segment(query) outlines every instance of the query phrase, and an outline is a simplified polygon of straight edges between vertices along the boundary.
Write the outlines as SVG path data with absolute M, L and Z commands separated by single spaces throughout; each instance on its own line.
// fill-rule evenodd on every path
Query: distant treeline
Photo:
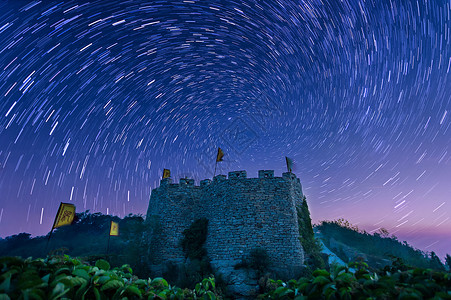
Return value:
M 56 254 L 68 254 L 74 257 L 81 257 L 88 262 L 106 257 L 108 239 L 111 221 L 119 223 L 119 236 L 111 236 L 108 254 L 108 259 L 114 266 L 120 266 L 126 263 L 130 264 L 137 274 L 145 278 L 148 272 L 147 263 L 143 260 L 148 257 L 148 248 L 145 244 L 144 234 L 145 230 L 144 220 L 143 216 L 131 214 L 122 219 L 118 217 L 85 211 L 87 212 L 77 213 L 73 224 L 55 229 L 51 237 L 48 247 L 47 246 L 48 235 L 44 236 L 40 236 L 32 238 L 29 233 L 22 233 L 15 235 L 0 239 L 0 256 L 12 256 L 31 257 L 36 258 L 41 257 L 45 257 L 50 253 L 59 252 Z
M 319 231 L 326 246 L 345 262 L 355 261 L 361 259 L 367 262 L 370 267 L 380 268 L 391 263 L 394 258 L 398 258 L 408 265 L 415 267 L 436 269 L 437 270 L 443 270 L 448 269 L 451 264 L 451 256 L 447 254 L 445 258 L 447 267 L 442 263 L 437 255 L 433 252 L 427 253 L 414 248 L 405 241 L 401 243 L 394 235 L 390 236 L 387 230 L 382 228 L 377 232 L 370 234 L 365 231 L 358 230 L 358 227 L 351 224 L 342 218 L 336 221 L 324 221 L 314 227 Z

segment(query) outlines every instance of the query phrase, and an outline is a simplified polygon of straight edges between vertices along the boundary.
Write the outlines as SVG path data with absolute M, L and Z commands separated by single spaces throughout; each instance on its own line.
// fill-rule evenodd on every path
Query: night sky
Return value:
M 423 251 L 436 251 L 442 259 L 451 249 L 451 0 L 398 1 L 394 0 L 224 1 L 0 1 L 0 237 L 26 231 L 34 235 L 44 235 L 50 230 L 60 202 L 75 203 L 78 212 L 89 210 L 122 217 L 131 213 L 146 213 L 151 189 L 157 187 L 164 167 L 170 169 L 174 180 L 187 176 L 199 180 L 212 177 L 217 147 L 221 147 L 226 154 L 216 173 L 247 169 L 248 177 L 256 177 L 258 169 L 274 169 L 277 177 L 285 170 L 285 155 L 295 162 L 294 171 L 301 180 L 314 222 L 344 218 L 371 233 L 382 227 Z

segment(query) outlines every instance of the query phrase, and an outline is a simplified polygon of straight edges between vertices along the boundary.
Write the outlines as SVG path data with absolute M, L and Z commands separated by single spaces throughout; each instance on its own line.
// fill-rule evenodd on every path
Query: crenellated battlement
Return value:
M 162 179 L 159 187 L 152 190 L 147 215 L 150 227 L 150 254 L 154 270 L 170 261 L 177 264 L 186 261 L 180 243 L 184 231 L 198 218 L 208 218 L 208 233 L 205 247 L 213 268 L 228 276 L 237 272 L 233 267 L 249 254 L 251 250 L 258 247 L 266 249 L 273 267 L 282 271 L 298 270 L 303 265 L 304 253 L 299 238 L 298 216 L 296 208 L 302 204 L 303 196 L 300 180 L 292 173 L 283 173 L 281 177 L 276 177 L 273 170 L 259 170 L 257 178 L 248 178 L 245 170 L 230 172 L 226 175 L 216 175 L 213 180 L 205 179 L 196 186 L 193 179 L 181 178 L 179 183 L 173 183 L 171 178 Z
M 228 173 L 228 176 L 224 175 L 216 175 L 213 180 L 207 179 L 200 181 L 200 185 L 197 187 L 204 187 L 208 186 L 212 183 L 223 182 L 230 180 L 242 180 L 249 179 L 253 180 L 260 179 L 274 179 L 278 180 L 282 179 L 287 180 L 296 180 L 300 184 L 299 178 L 293 173 L 288 172 L 282 173 L 282 177 L 274 177 L 274 170 L 258 170 L 258 178 L 247 178 L 247 172 L 243 170 L 241 171 L 233 171 Z M 169 186 L 173 187 L 178 186 L 196 186 L 194 179 L 182 178 L 179 179 L 179 183 L 173 183 L 171 178 L 165 178 L 160 180 L 160 188 L 162 187 Z
M 243 179 L 247 178 L 247 172 L 245 171 L 235 171 L 233 172 L 229 172 L 228 174 L 228 178 L 231 179 Z
M 259 178 L 274 178 L 274 171 L 272 170 L 259 170 L 258 172 Z

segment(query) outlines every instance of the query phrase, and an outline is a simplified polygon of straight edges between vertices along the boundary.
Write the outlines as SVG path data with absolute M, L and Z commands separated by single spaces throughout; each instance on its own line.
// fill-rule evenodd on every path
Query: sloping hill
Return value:
M 326 251 L 331 251 L 341 259 L 344 263 L 361 260 L 367 262 L 370 267 L 377 268 L 382 268 L 390 264 L 394 257 L 399 258 L 405 263 L 415 267 L 430 268 L 438 270 L 445 270 L 445 267 L 434 252 L 426 253 L 418 249 L 415 249 L 406 242 L 401 242 L 393 235 L 389 237 L 388 232 L 384 229 L 372 234 L 359 230 L 358 227 L 351 224 L 347 220 L 340 219 L 336 221 L 324 221 L 315 226 L 315 235 L 323 242 L 327 249 Z

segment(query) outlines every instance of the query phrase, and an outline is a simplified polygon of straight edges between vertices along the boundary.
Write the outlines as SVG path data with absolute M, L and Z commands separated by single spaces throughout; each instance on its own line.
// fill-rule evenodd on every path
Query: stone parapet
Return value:
M 228 174 L 228 178 L 231 179 L 243 179 L 247 178 L 247 174 L 246 171 L 235 171 L 233 172 L 229 172 Z
M 274 178 L 274 170 L 259 170 L 258 173 L 258 177 L 261 178 Z

